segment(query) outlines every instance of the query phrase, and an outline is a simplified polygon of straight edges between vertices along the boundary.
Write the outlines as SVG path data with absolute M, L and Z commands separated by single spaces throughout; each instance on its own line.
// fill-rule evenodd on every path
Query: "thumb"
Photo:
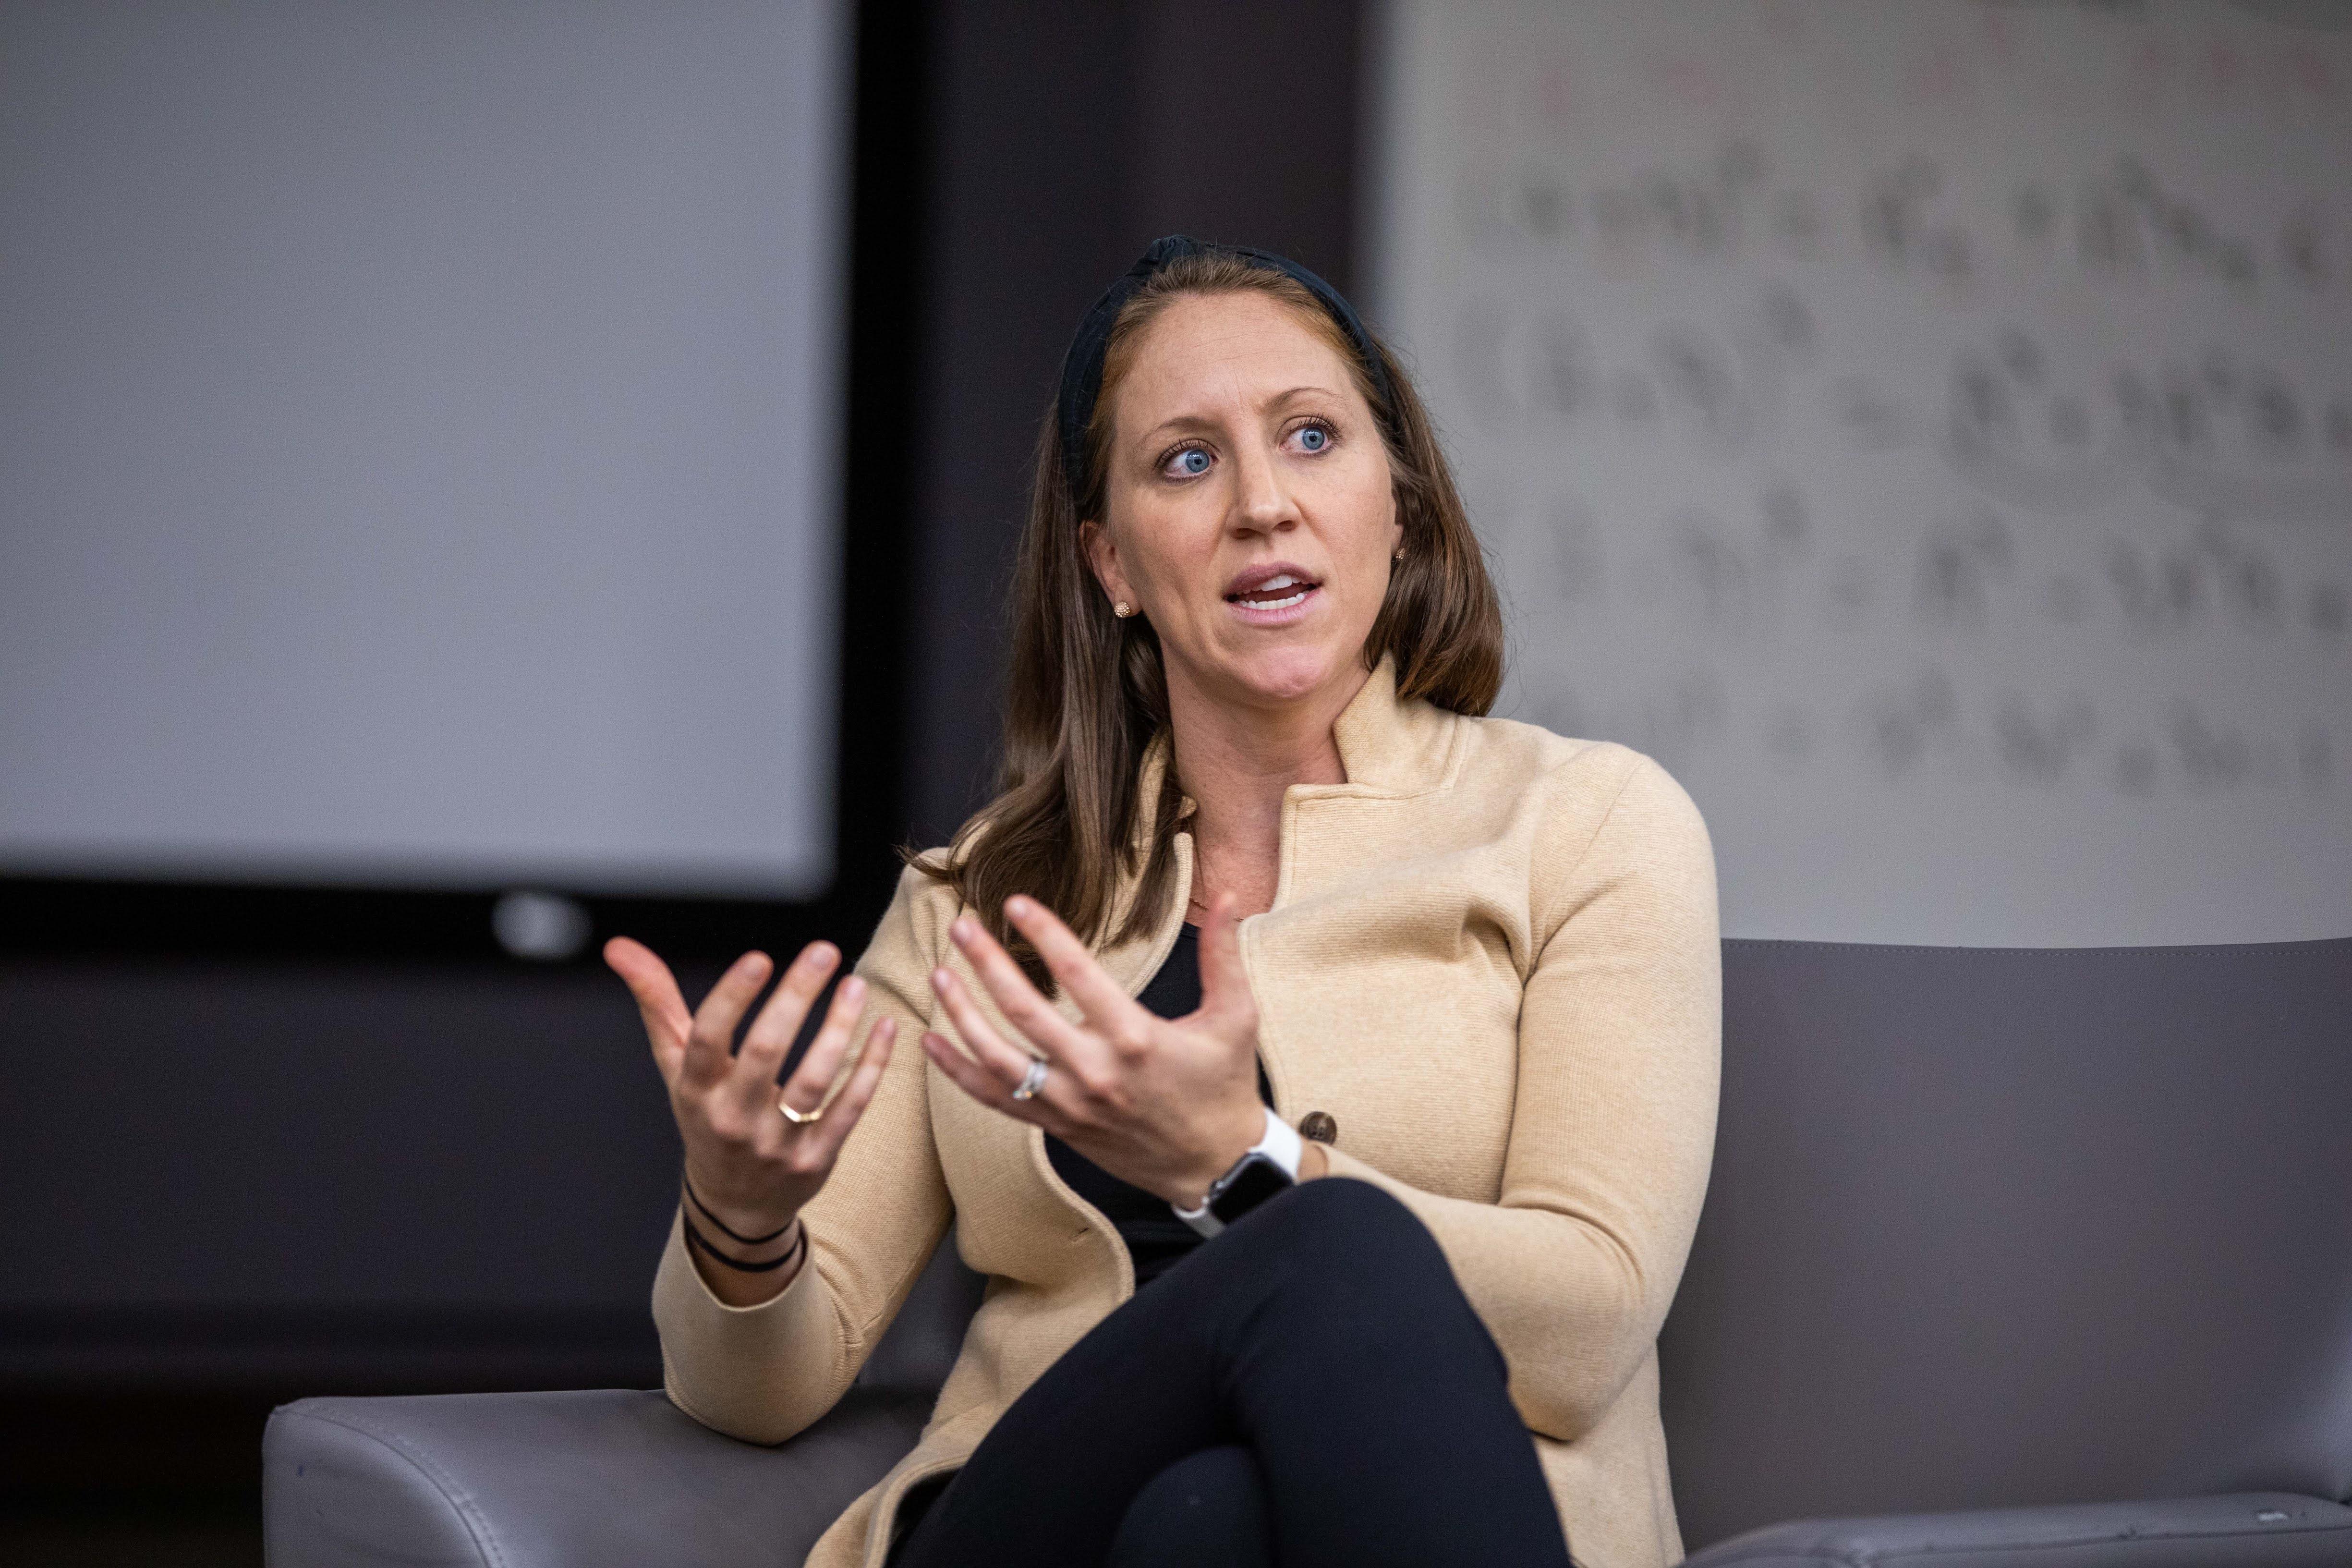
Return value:
M 1202 992 L 1200 1016 L 1203 1020 L 1247 1031 L 1255 1030 L 1256 1012 L 1241 952 L 1234 902 L 1229 894 L 1219 894 L 1213 902 L 1202 923 L 1198 946 Z
M 647 948 L 631 939 L 616 936 L 607 942 L 603 952 L 607 965 L 625 982 L 639 1007 L 655 1055 L 667 1080 L 674 1078 L 691 1026 L 691 1016 L 669 967 Z

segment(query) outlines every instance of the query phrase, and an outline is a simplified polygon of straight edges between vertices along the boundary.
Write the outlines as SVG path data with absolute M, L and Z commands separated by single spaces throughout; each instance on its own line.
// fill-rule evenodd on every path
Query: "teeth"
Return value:
M 1289 574 L 1281 574 L 1257 585 L 1255 592 L 1295 585 L 1297 580 Z
M 1307 591 L 1302 588 L 1299 592 L 1278 600 L 1256 602 L 1253 604 L 1253 607 L 1266 609 L 1277 609 L 1289 607 L 1302 603 L 1307 595 Z

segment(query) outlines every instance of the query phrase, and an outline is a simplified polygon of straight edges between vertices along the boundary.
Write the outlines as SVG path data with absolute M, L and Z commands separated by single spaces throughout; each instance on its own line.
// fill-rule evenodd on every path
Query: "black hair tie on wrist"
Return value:
M 785 1225 L 763 1237 L 747 1237 L 736 1232 L 709 1208 L 691 1186 L 690 1178 L 681 1170 L 681 1182 L 684 1192 L 693 1208 L 728 1237 L 740 1245 L 755 1247 L 769 1244 L 786 1234 L 793 1226 L 793 1221 L 787 1221 Z
M 751 1274 L 768 1273 L 781 1268 L 799 1258 L 807 1245 L 805 1228 L 791 1248 L 774 1259 L 758 1263 L 746 1262 L 722 1251 L 700 1233 L 690 1219 L 681 1214 L 680 1221 L 683 1233 L 690 1248 L 697 1250 L 723 1267 L 738 1272 Z
M 1121 310 L 1150 278 L 1178 259 L 1202 254 L 1227 254 L 1286 276 L 1304 287 L 1343 330 L 1362 363 L 1381 405 L 1392 411 L 1394 399 L 1385 367 L 1357 312 L 1333 287 L 1305 267 L 1279 255 L 1249 247 L 1214 245 L 1180 235 L 1158 238 L 1123 277 L 1113 282 L 1082 319 L 1066 353 L 1057 392 L 1056 414 L 1066 479 L 1074 503 L 1083 505 L 1086 472 L 1086 437 L 1099 394 L 1108 336 Z

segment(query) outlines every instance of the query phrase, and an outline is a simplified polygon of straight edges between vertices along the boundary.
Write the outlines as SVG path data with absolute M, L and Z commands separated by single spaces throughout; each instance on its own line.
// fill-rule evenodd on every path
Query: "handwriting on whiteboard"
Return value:
M 1923 5 L 1866 27 L 1853 5 L 1475 6 L 1423 26 L 1448 113 L 1412 144 L 1390 289 L 1508 584 L 1518 637 L 1516 702 L 1549 727 L 1627 740 L 1701 780 L 1751 771 L 1812 779 L 1860 795 L 1926 778 L 2138 803 L 2262 789 L 2340 798 L 2352 774 L 2352 5 L 2189 7 L 2179 26 L 2116 5 Z

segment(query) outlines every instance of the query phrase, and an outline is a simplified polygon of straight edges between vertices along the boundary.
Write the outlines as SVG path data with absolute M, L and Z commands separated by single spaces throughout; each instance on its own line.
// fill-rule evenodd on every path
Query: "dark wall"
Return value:
M 541 968 L 501 957 L 488 941 L 455 953 L 429 931 L 488 911 L 457 897 L 320 895 L 309 903 L 158 887 L 124 904 L 121 890 L 19 883 L 0 903 L 0 1017 L 7 1026 L 0 1128 L 0 1243 L 13 1260 L 0 1311 L 0 1446 L 21 1465 L 77 1464 L 22 1415 L 101 1390 L 265 1399 L 310 1392 L 652 1382 L 658 1374 L 644 1300 L 675 1180 L 676 1144 L 632 1007 L 593 960 Z M 1354 5 L 947 3 L 862 7 L 853 298 L 842 888 L 822 907 L 596 908 L 600 926 L 655 921 L 707 982 L 709 960 L 750 941 L 785 947 L 818 931 L 856 946 L 888 893 L 894 841 L 941 837 L 979 800 L 991 764 L 1004 566 L 1022 508 L 1029 451 L 1070 327 L 1095 295 L 1157 233 L 1179 230 L 1284 247 L 1345 286 L 1349 274 L 1360 28 Z
M 985 798 L 993 763 L 1007 570 L 1026 500 L 1030 456 L 1070 331 L 1091 301 L 1159 234 L 1180 232 L 1285 250 L 1346 289 L 1352 275 L 1362 24 L 1354 0 L 1295 0 L 1278 6 L 1223 0 L 1092 5 L 1020 0 L 960 0 L 944 7 L 939 26 L 934 193 L 929 203 L 931 273 L 921 420 L 924 445 L 909 812 L 919 838 L 936 844 Z
M 388 1354 L 421 1375 L 449 1353 L 448 1374 L 479 1366 L 478 1354 L 403 1328 L 502 1321 L 551 1341 L 632 1347 L 674 1196 L 661 1174 L 675 1158 L 675 1134 L 633 1007 L 592 974 L 312 965 L 117 964 L 84 961 L 16 963 L 0 973 L 0 1013 L 15 1024 L 16 1047 L 46 1067 L 0 1102 L 1 1252 L 10 1259 L 0 1380 L 121 1384 L 146 1375 L 187 1380 L 251 1369 L 275 1377 L 310 1363 L 319 1375 L 376 1381 Z

